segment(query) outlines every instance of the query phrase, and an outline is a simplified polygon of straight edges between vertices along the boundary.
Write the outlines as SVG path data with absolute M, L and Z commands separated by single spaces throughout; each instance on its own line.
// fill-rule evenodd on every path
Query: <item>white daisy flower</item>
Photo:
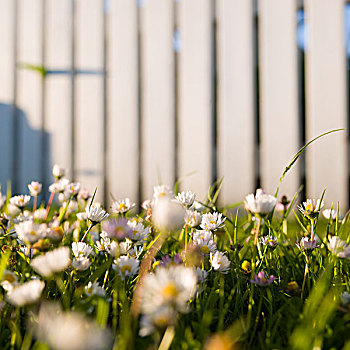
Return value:
M 109 255 L 110 255 L 114 258 L 119 257 L 120 254 L 121 256 L 120 250 L 121 252 L 120 243 L 119 245 L 117 241 L 111 241 L 110 245 L 107 247 L 107 251 Z
M 175 198 L 183 205 L 187 208 L 188 208 L 193 205 L 194 202 L 196 197 L 196 194 L 190 191 L 184 191 L 180 193 L 175 197 Z
M 38 256 L 33 259 L 30 264 L 32 268 L 42 276 L 48 277 L 57 272 L 63 271 L 67 269 L 71 263 L 70 254 L 70 249 L 67 247 L 61 247 L 48 252 L 43 255 Z
M 94 204 L 90 206 L 90 210 L 89 207 L 86 207 L 86 213 L 89 220 L 94 224 L 96 224 L 104 220 L 109 217 L 109 214 L 104 210 L 100 207 Z
M 68 214 L 76 212 L 79 210 L 79 206 L 77 201 L 73 199 L 69 202 L 67 209 Z M 62 207 L 65 207 L 67 203 L 68 202 L 63 202 L 62 205 Z
M 346 305 L 350 303 L 350 294 L 346 291 L 344 292 L 340 295 L 340 298 L 343 305 Z
M 137 247 L 139 246 L 134 246 L 134 247 L 127 252 L 127 253 L 129 256 L 134 258 L 137 259 L 139 258 L 143 251 L 143 247 L 141 246 Z
M 49 186 L 49 192 L 62 193 L 67 185 L 70 183 L 69 179 L 65 178 L 62 178 L 58 181 L 54 183 Z
M 42 342 L 45 342 L 51 348 L 57 350 L 101 350 L 110 348 L 112 339 L 110 334 L 106 329 L 102 329 L 98 325 L 87 319 L 85 315 L 74 311 L 63 312 L 58 304 L 50 303 L 45 303 L 41 305 L 36 324 L 34 324 L 34 329 L 36 337 Z
M 111 206 L 111 210 L 115 213 L 120 214 L 128 212 L 130 210 L 135 207 L 135 203 L 131 202 L 132 201 L 128 198 L 126 198 L 124 199 L 115 201 Z
M 76 214 L 76 216 L 79 221 L 83 221 L 87 220 L 88 217 L 86 212 L 80 212 Z
M 57 164 L 55 164 L 52 169 L 52 175 L 56 178 L 58 179 L 62 178 L 65 174 L 65 169 Z
M 138 273 L 140 261 L 139 260 L 132 257 L 124 256 L 122 256 L 113 262 L 115 263 L 112 265 L 113 269 L 117 271 L 121 277 L 122 281 L 123 280 L 128 277 L 132 277 Z
M 77 182 L 73 182 L 68 184 L 67 184 L 64 189 L 64 194 L 67 199 L 78 194 L 80 190 L 81 184 Z
M 200 226 L 205 230 L 209 231 L 212 230 L 214 231 L 225 226 L 223 222 L 227 219 L 221 216 L 223 214 L 216 212 L 212 213 L 209 213 L 203 214 L 202 219 Z
M 85 285 L 85 293 L 89 296 L 96 295 L 98 296 L 103 297 L 107 294 L 106 293 L 105 289 L 100 286 L 99 285 L 97 281 L 93 282 L 92 284 L 91 280 L 86 287 Z
M 1 280 L 0 284 L 3 288 L 3 289 L 9 293 L 11 292 L 13 288 L 17 285 L 18 279 L 17 275 L 15 273 L 8 270 L 4 270 Z
M 173 194 L 169 186 L 165 185 L 160 185 L 158 186 L 154 186 L 154 190 L 153 197 L 155 201 L 156 201 L 163 198 L 171 198 Z
M 331 209 L 324 209 L 322 212 L 323 215 L 325 219 L 329 220 L 331 216 L 332 220 L 336 220 L 337 214 L 337 210 Z M 338 219 L 340 222 L 343 218 L 343 216 L 342 216 L 339 211 Z
M 8 215 L 12 218 L 18 215 L 19 213 L 20 215 L 21 210 L 16 206 L 10 203 L 9 202 L 7 207 L 8 213 Z
M 31 220 L 28 220 L 20 222 L 19 223 L 15 225 L 15 229 L 18 236 L 21 240 L 27 243 L 33 243 L 46 236 L 47 230 L 47 225 L 45 224 L 37 224 L 35 223 Z
M 42 191 L 42 184 L 36 181 L 32 181 L 29 185 L 28 183 L 28 188 L 30 192 L 31 196 L 35 197 L 39 195 Z
M 73 258 L 73 260 L 71 264 L 74 269 L 79 270 L 81 271 L 86 270 L 90 267 L 91 263 L 88 257 L 84 256 L 81 256 L 77 258 Z
M 35 303 L 38 301 L 45 286 L 44 282 L 37 279 L 32 280 L 19 285 L 12 289 L 11 293 L 8 293 L 6 298 L 8 302 L 16 306 L 20 307 L 26 305 Z
M 140 322 L 140 326 L 139 335 L 142 337 L 152 334 L 156 329 L 163 329 L 170 325 L 175 325 L 177 318 L 178 314 L 172 307 L 168 306 L 162 306 L 157 309 L 153 312 L 148 314 L 142 315 Z
M 256 195 L 252 194 L 247 195 L 244 201 L 245 208 L 255 215 L 265 216 L 271 212 L 274 208 L 277 203 L 277 199 L 274 196 L 264 193 L 262 189 L 258 189 L 257 191 L 256 189 Z
M 101 234 L 100 240 L 96 241 L 95 246 L 97 250 L 103 252 L 107 252 L 110 247 L 111 243 L 111 242 L 110 238 L 106 236 Z
M 152 208 L 152 201 L 148 199 L 146 200 L 144 200 L 141 205 L 141 206 L 144 210 L 148 210 Z
M 30 200 L 31 197 L 28 195 L 18 195 L 10 198 L 10 203 L 21 209 L 25 207 L 29 204 Z
M 201 223 L 202 217 L 201 213 L 195 210 L 186 210 L 185 217 L 185 224 L 190 227 L 192 227 L 192 228 L 197 226 Z
M 309 237 L 303 237 L 300 242 L 296 241 L 296 246 L 302 251 L 307 253 L 311 253 L 314 249 L 319 247 L 317 244 L 316 240 L 309 240 Z
M 41 221 L 45 220 L 46 216 L 46 209 L 44 208 L 40 208 L 36 210 L 33 215 L 34 219 L 41 220 Z
M 184 223 L 185 211 L 184 207 L 175 200 L 170 200 L 166 198 L 157 201 L 154 206 L 152 210 L 152 221 L 155 227 L 161 232 L 166 232 L 166 233 L 178 231 L 183 227 Z
M 133 243 L 130 239 L 125 239 L 124 241 L 119 243 L 120 254 L 123 255 L 127 254 L 132 247 Z
M 199 248 L 201 254 L 204 255 L 208 255 L 217 251 L 217 246 L 214 240 L 213 239 L 212 234 L 210 231 L 202 230 L 197 230 L 193 235 L 192 240 L 193 238 L 193 244 Z
M 214 270 L 223 273 L 227 273 L 230 269 L 230 261 L 224 254 L 224 253 L 218 251 L 213 254 L 214 253 L 210 253 L 210 261 Z
M 195 210 L 199 212 L 202 212 L 207 208 L 199 202 L 195 200 L 193 204 L 191 209 Z
M 72 245 L 72 252 L 76 259 L 82 256 L 87 257 L 92 254 L 93 254 L 93 250 L 92 247 L 87 244 L 83 242 L 73 242 Z
M 350 258 L 350 246 L 346 244 L 346 242 L 342 240 L 337 236 L 329 236 L 329 238 L 328 249 L 335 255 L 341 258 Z
M 322 209 L 323 205 L 324 205 L 323 200 L 321 203 L 319 198 L 316 202 L 314 199 L 307 199 L 307 201 L 305 202 L 303 202 L 303 204 L 298 206 L 299 211 L 306 217 L 313 218 L 318 216 L 320 209 Z
M 193 297 L 196 291 L 197 283 L 197 278 L 193 269 L 185 267 L 182 265 L 176 265 L 168 268 L 162 267 L 157 268 L 154 273 L 145 276 L 143 282 L 143 289 L 141 309 L 143 314 L 151 314 L 155 312 L 162 306 L 172 306 L 176 311 L 185 312 L 188 310 L 187 305 L 188 301 Z
M 141 244 L 145 242 L 149 236 L 150 234 L 150 229 L 149 227 L 145 227 L 143 224 L 138 222 L 134 220 L 129 220 L 127 224 L 128 226 L 131 230 L 131 232 L 127 234 L 128 238 L 132 239 L 134 241 L 140 241 Z

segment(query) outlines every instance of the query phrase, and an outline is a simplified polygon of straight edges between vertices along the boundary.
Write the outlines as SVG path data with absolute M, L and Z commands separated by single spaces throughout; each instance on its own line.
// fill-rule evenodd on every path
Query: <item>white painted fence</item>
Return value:
M 69 170 L 68 175 L 80 181 L 91 191 L 98 185 L 98 197 L 110 201 L 110 193 L 117 198 L 128 196 L 137 201 L 151 196 L 153 186 L 159 182 L 172 185 L 176 179 L 184 177 L 180 188 L 195 190 L 201 199 L 205 198 L 209 185 L 217 178 L 224 177 L 221 203 L 228 204 L 238 201 L 260 185 L 268 192 L 274 192 L 283 169 L 303 142 L 331 129 L 348 127 L 347 92 L 348 73 L 345 51 L 345 0 L 304 0 L 307 47 L 304 54 L 297 45 L 297 11 L 302 1 L 291 0 L 214 0 L 0 0 L 0 117 L 2 121 L 0 131 L 0 180 L 4 190 L 8 179 L 12 179 L 14 192 L 27 192 L 26 184 L 35 178 L 47 185 L 51 182 L 50 167 L 57 162 Z M 297 163 L 286 177 L 280 192 L 293 196 L 301 184 L 306 184 L 306 196 L 318 197 L 326 186 L 326 203 L 340 202 L 344 211 L 348 205 L 349 195 L 348 132 L 338 132 L 318 141 L 309 148 L 305 159 Z

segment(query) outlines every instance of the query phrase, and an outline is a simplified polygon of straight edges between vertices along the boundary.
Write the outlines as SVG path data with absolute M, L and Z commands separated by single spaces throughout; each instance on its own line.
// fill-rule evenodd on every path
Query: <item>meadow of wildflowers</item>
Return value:
M 49 188 L 51 195 L 47 203 L 37 201 L 43 186 L 35 181 L 28 185 L 28 194 L 0 196 L 1 215 L 0 220 L 0 349 L 284 349 L 350 349 L 350 216 L 341 217 L 339 206 L 325 209 L 323 203 L 324 191 L 318 199 L 308 199 L 297 207 L 297 194 L 291 199 L 265 193 L 262 189 L 246 196 L 234 209 L 219 207 L 217 202 L 221 181 L 210 188 L 207 201 L 199 202 L 196 194 L 190 191 L 179 192 L 165 185 L 154 186 L 154 197 L 144 201 L 139 212 L 130 198 L 116 199 L 109 208 L 103 208 L 82 184 L 69 181 L 63 169 L 55 165 L 52 172 L 56 180 Z

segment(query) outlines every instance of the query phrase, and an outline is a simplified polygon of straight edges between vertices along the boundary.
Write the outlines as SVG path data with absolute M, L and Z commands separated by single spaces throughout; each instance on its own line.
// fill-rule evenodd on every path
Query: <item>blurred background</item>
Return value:
M 177 179 L 182 179 L 180 189 L 196 191 L 199 200 L 206 198 L 209 185 L 223 176 L 221 204 L 236 203 L 260 186 L 273 195 L 284 168 L 303 144 L 322 133 L 337 128 L 348 128 L 349 120 L 348 100 L 350 41 L 350 6 L 343 0 L 88 0 L 0 0 L 0 36 L 1 40 L 0 69 L 0 181 L 3 193 L 10 179 L 13 193 L 28 193 L 27 183 L 37 179 L 46 187 L 52 182 L 51 167 L 57 163 L 66 168 L 68 177 L 80 182 L 92 192 L 97 185 L 97 197 L 107 205 L 113 198 L 129 197 L 137 202 L 152 196 L 154 185 L 161 183 L 172 186 Z M 349 205 L 349 131 L 345 130 L 329 135 L 313 143 L 284 179 L 280 193 L 292 197 L 302 184 L 301 198 L 318 198 L 326 187 L 326 205 L 340 203 L 343 214 Z

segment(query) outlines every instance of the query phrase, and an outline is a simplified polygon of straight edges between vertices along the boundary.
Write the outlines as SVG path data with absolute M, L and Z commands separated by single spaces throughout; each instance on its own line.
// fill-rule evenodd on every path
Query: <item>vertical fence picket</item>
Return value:
M 186 0 L 179 2 L 179 25 L 180 43 L 178 79 L 179 89 L 178 148 L 178 155 L 179 177 L 185 177 L 181 183 L 181 188 L 197 192 L 200 197 L 202 201 L 212 181 L 212 165 L 214 148 L 213 143 L 212 102 L 214 104 L 212 90 L 212 53 L 212 22 L 213 16 L 211 0 Z
M 43 27 L 42 18 L 42 12 L 43 0 L 18 0 L 18 59 L 17 63 L 18 77 L 17 113 L 18 121 L 18 126 L 17 135 L 19 154 L 18 159 L 18 186 L 17 191 L 23 193 L 28 193 L 27 184 L 33 180 L 37 180 L 42 181 L 41 177 L 42 173 L 42 118 L 42 103 L 43 99 L 42 92 L 43 76 L 40 71 L 42 67 L 43 46 L 42 37 Z
M 267 192 L 274 193 L 278 184 L 281 175 L 285 167 L 299 148 L 298 99 L 297 82 L 298 84 L 297 63 L 296 24 L 296 2 L 292 0 L 283 1 L 273 0 L 264 0 L 259 2 L 259 32 L 260 112 L 261 158 L 261 173 L 262 186 Z M 296 163 L 282 182 L 279 194 L 288 194 L 291 198 L 299 188 L 299 163 Z
M 108 90 L 108 147 L 108 180 L 110 193 L 107 193 L 107 200 L 111 201 L 110 192 L 116 198 L 130 197 L 133 201 L 137 201 L 138 193 L 138 99 L 138 79 L 137 18 L 137 2 L 129 0 L 116 0 L 111 3 L 109 10 L 108 29 Z
M 219 0 L 217 9 L 218 31 L 218 152 L 218 176 L 224 178 L 221 199 L 223 203 L 230 204 L 240 201 L 248 193 L 254 191 L 254 80 L 253 21 L 253 1 L 245 0 L 233 1 Z
M 104 10 L 103 1 L 97 0 L 78 0 L 76 3 L 76 45 L 75 49 L 76 57 L 76 68 L 78 72 L 76 79 L 75 111 L 76 115 L 75 124 L 75 169 L 76 179 L 92 192 L 96 186 L 98 187 L 96 198 L 102 200 L 104 191 L 103 184 L 104 186 L 103 161 L 104 153 L 103 88 L 103 71 L 104 53 L 103 20 Z
M 174 7 L 173 0 L 147 0 L 143 3 L 141 20 L 142 36 L 141 50 L 142 64 L 141 68 L 142 76 L 142 118 L 141 122 L 142 132 L 142 176 L 143 196 L 149 199 L 153 192 L 153 186 L 159 182 L 172 186 L 174 182 L 175 161 L 174 104 L 175 95 L 174 86 L 174 64 L 173 33 L 174 29 L 173 18 L 173 11 Z
M 307 120 L 306 127 L 306 137 L 310 139 L 326 131 L 347 126 L 346 103 L 346 68 L 344 40 L 344 0 L 322 0 L 318 1 L 304 0 L 307 30 L 309 39 L 306 50 L 306 116 Z M 308 149 L 306 161 L 307 187 L 307 193 L 309 197 L 318 198 L 321 194 L 324 188 L 327 188 L 325 199 L 326 204 L 336 206 L 338 200 L 343 210 L 348 207 L 347 188 L 347 175 L 348 171 L 346 137 L 346 132 L 339 132 L 322 139 Z
M 68 170 L 67 176 L 71 177 L 70 169 L 72 152 L 71 145 L 71 74 L 71 43 L 73 31 L 72 24 L 71 0 L 51 0 L 47 2 L 46 11 L 46 57 L 45 62 L 49 73 L 46 77 L 45 86 L 46 101 L 45 110 L 46 125 L 48 134 L 47 136 L 48 156 L 46 170 L 47 178 L 49 176 L 52 165 L 57 163 Z
M 13 130 L 14 124 L 13 120 L 14 116 L 14 92 L 15 48 L 15 4 L 14 0 L 0 0 L 0 32 L 2 51 L 0 58 L 0 116 L 1 120 L 0 137 L 0 148 L 1 146 L 0 159 L 1 168 L 0 177 L 0 183 L 4 192 L 7 181 L 11 179 L 12 175 L 12 164 L 15 156 L 13 150 Z

